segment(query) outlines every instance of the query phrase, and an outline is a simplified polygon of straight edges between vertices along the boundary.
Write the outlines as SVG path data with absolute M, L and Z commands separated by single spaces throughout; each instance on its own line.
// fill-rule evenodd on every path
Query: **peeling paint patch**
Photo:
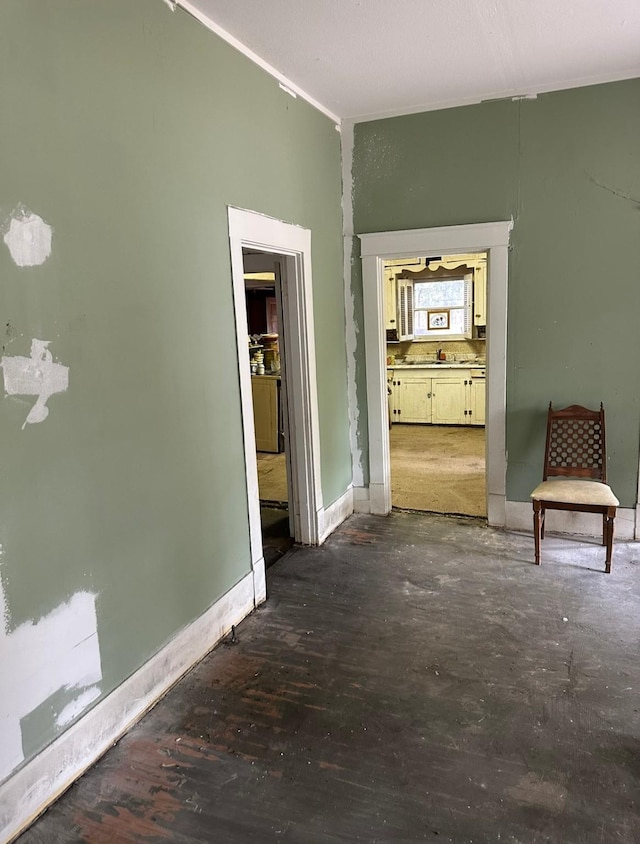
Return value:
M 79 715 L 81 714 L 88 705 L 100 696 L 101 692 L 99 686 L 93 686 L 79 695 L 59 713 L 56 719 L 56 724 L 60 727 L 65 726 L 75 719 Z
M 297 99 L 297 93 L 289 87 L 283 84 L 284 83 L 279 83 L 279 88 L 283 91 L 291 96 L 292 98 Z
M 97 684 L 102 678 L 95 603 L 96 595 L 88 592 L 79 592 L 37 622 L 27 621 L 10 633 L 7 613 L 0 629 L 0 734 L 0 781 L 10 774 L 24 759 L 21 720 L 59 690 L 80 689 L 81 693 L 61 711 L 57 719 L 58 726 L 66 725 L 84 710 L 100 693 Z M 6 606 L 2 584 L 0 579 L 0 607 Z
M 343 267 L 345 298 L 347 369 L 350 439 L 352 458 L 353 486 L 357 488 L 365 486 L 364 465 L 364 455 L 361 440 L 361 406 L 358 400 L 358 355 L 360 339 L 360 328 L 357 317 L 356 298 L 353 288 L 353 266 L 358 258 L 353 226 L 353 161 L 354 127 L 352 121 L 344 121 L 342 125 L 341 142 L 343 190 L 343 234 L 344 238 Z
M 10 621 L 9 613 L 2 586 L 1 571 L 2 558 L 4 554 L 4 548 L 2 544 L 0 544 L 0 640 L 1 642 L 2 631 L 8 629 Z
M 51 395 L 67 391 L 69 380 L 69 368 L 61 364 L 54 363 L 48 347 L 50 341 L 45 341 L 33 338 L 30 357 L 18 356 L 5 356 L 0 359 L 0 367 L 3 371 L 5 391 L 7 395 L 34 395 L 38 397 L 36 402 L 27 416 L 22 428 L 28 423 L 39 423 L 48 417 L 49 410 L 46 404 Z
M 12 258 L 18 267 L 38 266 L 44 263 L 51 253 L 52 229 L 39 215 L 31 212 L 23 206 L 19 206 L 12 214 L 3 240 L 9 249 Z

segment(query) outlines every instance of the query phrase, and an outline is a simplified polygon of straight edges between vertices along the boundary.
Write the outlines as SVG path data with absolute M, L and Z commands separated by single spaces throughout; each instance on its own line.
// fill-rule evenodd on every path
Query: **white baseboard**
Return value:
M 173 686 L 177 680 L 206 655 L 230 629 L 254 609 L 254 573 L 249 573 L 199 618 L 177 634 L 165 647 L 39 754 L 0 785 L 0 842 L 10 842 L 21 832 L 101 756 Z
M 369 487 L 369 492 L 370 512 L 373 514 L 384 515 L 388 515 L 392 508 L 391 493 L 389 485 L 382 483 L 376 483 L 370 482 Z
M 596 537 L 602 534 L 602 519 L 600 515 L 594 514 L 547 510 L 545 521 L 545 531 L 552 533 L 570 534 L 580 536 Z M 531 502 L 522 502 L 506 501 L 506 529 L 533 533 L 533 511 Z M 621 541 L 629 541 L 636 538 L 636 510 L 629 508 L 618 508 L 614 526 L 615 538 Z
M 253 569 L 254 593 L 254 601 L 256 607 L 265 601 L 267 597 L 266 588 L 266 568 L 264 556 L 261 556 L 259 560 L 254 564 Z
M 506 500 L 504 494 L 495 494 L 489 493 L 487 496 L 487 521 L 490 526 L 501 527 L 505 527 L 506 515 L 505 510 Z
M 322 544 L 331 533 L 350 515 L 354 512 L 354 498 L 353 489 L 350 485 L 344 494 L 337 499 L 332 504 L 325 508 L 319 521 L 319 544 Z
M 354 505 L 354 512 L 361 514 L 369 514 L 371 511 L 369 492 L 369 487 L 353 487 Z
M 533 514 L 531 502 L 520 502 L 505 500 L 503 495 L 489 495 L 489 525 L 533 533 Z M 602 526 L 601 519 L 598 515 L 549 510 L 546 517 L 546 529 L 550 532 L 594 537 L 601 534 Z M 640 504 L 636 509 L 628 508 L 619 508 L 615 520 L 615 537 L 621 541 L 631 541 L 640 538 Z M 353 509 L 355 513 L 368 514 L 372 512 L 371 494 L 369 487 L 353 487 Z

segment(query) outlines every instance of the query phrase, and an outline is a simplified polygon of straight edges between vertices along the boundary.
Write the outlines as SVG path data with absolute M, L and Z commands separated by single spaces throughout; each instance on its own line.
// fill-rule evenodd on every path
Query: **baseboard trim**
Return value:
M 361 514 L 369 514 L 371 511 L 371 506 L 368 487 L 354 487 L 353 491 L 354 501 L 354 512 Z
M 322 544 L 331 533 L 350 515 L 354 512 L 354 500 L 353 487 L 349 486 L 345 492 L 329 506 L 325 508 L 319 521 L 319 544 Z
M 503 495 L 489 496 L 489 524 L 496 527 L 503 527 L 509 530 L 533 532 L 533 514 L 531 502 L 507 501 Z M 550 533 L 555 533 L 594 537 L 601 533 L 601 520 L 597 515 L 556 511 L 547 511 L 546 528 Z M 631 541 L 640 539 L 640 505 L 635 508 L 618 508 L 615 524 L 615 538 L 621 541 Z M 371 492 L 369 487 L 353 487 L 353 512 L 360 514 L 370 514 L 372 510 Z
M 601 535 L 602 531 L 602 519 L 598 514 L 579 513 L 564 511 L 547 510 L 545 521 L 545 532 L 594 537 Z M 533 533 L 533 511 L 531 502 L 524 502 L 506 501 L 506 529 Z M 636 510 L 629 508 L 618 508 L 615 522 L 615 539 L 622 541 L 630 541 L 636 539 Z
M 201 616 L 177 634 L 166 646 L 38 755 L 26 764 L 0 786 L 0 842 L 11 842 L 115 743 L 186 673 L 210 651 L 230 629 L 254 609 L 254 573 L 250 572 Z

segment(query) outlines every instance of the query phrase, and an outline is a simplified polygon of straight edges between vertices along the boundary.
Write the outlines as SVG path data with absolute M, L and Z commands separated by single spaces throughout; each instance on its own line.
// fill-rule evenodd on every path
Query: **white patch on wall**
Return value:
M 56 718 L 56 722 L 57 726 L 62 727 L 70 723 L 92 702 L 100 696 L 101 692 L 99 686 L 93 686 L 88 689 L 76 697 L 73 701 L 63 708 Z
M 353 187 L 352 166 L 353 160 L 354 126 L 353 121 L 343 121 L 341 125 L 341 140 L 343 191 L 342 204 L 343 209 L 344 261 L 343 270 L 344 280 L 346 324 L 347 376 L 349 411 L 350 437 L 352 457 L 353 487 L 358 488 L 364 486 L 364 457 L 358 436 L 360 429 L 360 407 L 357 397 L 357 354 L 359 340 L 359 330 L 356 318 L 355 295 L 352 289 L 352 262 L 354 229 L 353 224 Z
M 48 417 L 49 409 L 46 404 L 51 395 L 67 391 L 69 380 L 69 368 L 61 364 L 54 363 L 48 347 L 50 341 L 45 341 L 33 338 L 30 357 L 18 356 L 5 356 L 0 359 L 0 367 L 3 371 L 4 379 L 4 388 L 7 395 L 24 395 L 37 396 L 37 399 L 26 418 L 22 428 L 28 423 L 39 423 Z
M 37 622 L 27 621 L 10 633 L 2 582 L 0 579 L 0 606 L 5 612 L 0 631 L 0 781 L 9 775 L 24 759 L 21 720 L 59 690 L 72 691 L 76 697 L 57 714 L 56 723 L 60 727 L 68 724 L 99 696 L 100 690 L 97 684 L 102 678 L 95 603 L 96 595 L 86 592 L 79 592 Z
M 21 206 L 12 213 L 8 223 L 8 229 L 4 235 L 4 240 L 16 265 L 20 267 L 27 267 L 40 265 L 44 263 L 51 253 L 52 229 L 40 216 Z M 7 229 L 7 224 L 3 227 Z
M 9 626 L 9 615 L 2 585 L 1 576 L 0 578 L 0 635 L 2 630 L 7 630 Z M 4 548 L 0 543 L 0 568 L 2 561 L 2 557 L 4 553 Z

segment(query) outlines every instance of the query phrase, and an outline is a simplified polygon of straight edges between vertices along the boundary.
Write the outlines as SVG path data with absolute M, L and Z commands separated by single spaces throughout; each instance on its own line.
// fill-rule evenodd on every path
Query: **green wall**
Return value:
M 346 379 L 339 135 L 330 119 L 279 89 L 278 83 L 181 10 L 173 12 L 160 0 L 6 0 L 0 6 L 0 223 L 21 203 L 54 227 L 52 255 L 42 267 L 18 268 L 0 241 L 0 322 L 4 355 L 28 355 L 32 337 L 50 340 L 53 357 L 70 368 L 70 390 L 49 400 L 49 418 L 20 430 L 33 400 L 6 396 L 0 400 L 0 538 L 4 551 L 1 571 L 12 628 L 49 612 L 80 589 L 96 592 L 104 694 L 112 689 L 251 570 L 226 205 L 256 210 L 311 229 L 323 497 L 326 506 L 343 493 L 351 482 Z M 27 756 L 48 742 L 56 731 L 44 715 L 24 738 Z
M 640 342 L 640 79 L 541 95 L 535 100 L 497 102 L 357 124 L 354 133 L 353 170 L 354 232 L 359 233 L 484 222 L 514 218 L 509 267 L 507 410 L 508 500 L 524 501 L 540 479 L 546 408 L 551 399 L 556 404 L 606 405 L 610 482 L 625 508 L 636 504 L 640 424 L 640 392 L 637 388 Z

